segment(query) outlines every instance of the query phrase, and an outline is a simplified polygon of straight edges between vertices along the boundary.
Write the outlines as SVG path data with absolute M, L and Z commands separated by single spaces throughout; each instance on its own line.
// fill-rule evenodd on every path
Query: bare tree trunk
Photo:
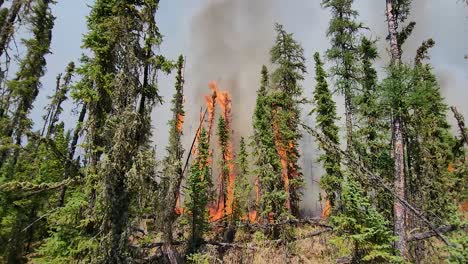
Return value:
M 402 126 L 402 122 L 401 117 L 396 117 L 393 123 L 393 138 L 394 180 L 394 188 L 396 195 L 406 200 L 405 190 L 404 149 L 404 144 Z M 394 204 L 394 228 L 395 234 L 399 237 L 395 244 L 397 249 L 403 257 L 408 253 L 406 238 L 405 207 L 396 199 L 395 199 Z
M 406 199 L 405 190 L 405 160 L 403 128 L 402 119 L 400 114 L 397 114 L 394 118 L 392 127 L 393 141 L 394 177 L 394 190 L 396 195 L 402 199 Z M 398 239 L 395 243 L 396 250 L 404 257 L 407 257 L 408 249 L 406 237 L 405 209 L 398 199 L 394 199 L 394 231 Z M 390 37 L 390 48 L 392 64 L 396 63 L 401 64 L 401 54 L 398 42 L 397 23 L 394 11 L 394 0 L 386 0 L 386 11 L 389 35 Z
M 23 4 L 23 0 L 14 0 L 12 3 L 10 8 L 6 19 L 0 31 L 0 56 L 2 56 L 5 51 L 13 33 L 14 28 L 14 24 L 21 8 Z
M 392 0 L 386 0 L 386 12 L 387 18 L 388 28 L 390 39 L 390 50 L 392 58 L 392 61 L 396 61 L 399 62 L 401 58 L 401 54 L 399 49 L 398 38 L 397 27 L 397 23 L 396 18 L 393 12 L 394 1 Z

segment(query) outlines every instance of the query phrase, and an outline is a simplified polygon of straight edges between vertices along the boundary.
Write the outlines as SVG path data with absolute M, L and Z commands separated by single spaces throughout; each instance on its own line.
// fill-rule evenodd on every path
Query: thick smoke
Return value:
M 256 91 L 259 85 L 260 68 L 264 64 L 269 65 L 269 51 L 274 41 L 274 22 L 282 23 L 304 47 L 308 71 L 303 85 L 305 97 L 311 98 L 314 85 L 314 68 L 312 56 L 316 50 L 323 54 L 330 45 L 326 32 L 330 18 L 329 11 L 321 8 L 319 0 L 299 0 L 291 1 L 269 0 L 208 0 L 200 1 L 198 6 L 193 4 L 192 0 L 180 0 L 182 6 L 192 6 L 184 12 L 190 17 L 183 27 L 188 36 L 173 37 L 174 31 L 165 31 L 169 43 L 186 40 L 181 51 L 187 56 L 186 83 L 186 94 L 187 124 L 184 129 L 185 137 L 185 147 L 189 147 L 198 122 L 199 110 L 204 104 L 204 95 L 209 93 L 208 82 L 212 80 L 218 81 L 221 89 L 228 89 L 233 95 L 233 127 L 235 145 L 241 136 L 248 137 L 251 133 L 251 119 L 255 103 Z M 410 20 L 415 20 L 417 25 L 413 34 L 404 47 L 404 60 L 411 62 L 420 43 L 430 37 L 436 41 L 436 45 L 431 51 L 431 62 L 435 69 L 448 104 L 458 106 L 463 114 L 468 117 L 468 106 L 466 106 L 468 61 L 463 58 L 468 53 L 467 14 L 468 9 L 465 5 L 454 0 L 449 1 L 431 0 L 414 0 Z M 384 68 L 388 62 L 387 29 L 385 19 L 385 1 L 367 0 L 355 1 L 355 8 L 360 14 L 358 19 L 371 29 L 364 33 L 378 40 L 380 58 L 376 65 L 381 77 L 385 75 Z M 316 215 L 320 210 L 318 180 L 323 171 L 316 160 L 319 153 L 312 137 L 305 134 L 301 142 L 301 166 L 307 183 L 304 193 L 303 207 L 306 213 Z M 305 104 L 303 122 L 313 126 L 313 119 L 305 115 L 313 106 Z M 338 95 L 336 99 L 340 116 L 344 113 L 342 98 Z M 158 146 L 165 146 L 164 142 L 158 142 Z M 343 125 L 343 116 L 338 124 Z M 165 125 L 158 123 L 157 127 Z

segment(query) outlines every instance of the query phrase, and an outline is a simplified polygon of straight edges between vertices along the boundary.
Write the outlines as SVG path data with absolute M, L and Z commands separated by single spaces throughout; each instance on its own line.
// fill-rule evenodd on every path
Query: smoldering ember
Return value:
M 96 0 L 74 1 L 34 0 L 0 0 L 0 263 L 271 263 L 468 263 L 468 198 L 466 189 L 468 169 L 468 131 L 466 127 L 468 71 L 468 0 L 298 0 L 292 1 L 270 0 Z

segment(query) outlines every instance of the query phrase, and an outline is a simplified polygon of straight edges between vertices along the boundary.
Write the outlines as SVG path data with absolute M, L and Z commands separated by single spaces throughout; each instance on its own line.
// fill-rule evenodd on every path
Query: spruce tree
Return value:
M 389 226 L 388 222 L 372 205 L 369 199 L 359 183 L 350 178 L 343 184 L 342 202 L 343 212 L 337 215 L 332 217 L 331 222 L 334 226 L 334 230 L 341 236 L 351 242 L 353 254 L 351 263 L 402 263 L 403 259 L 393 253 L 393 242 L 395 239 Z
M 279 157 L 276 148 L 273 126 L 271 121 L 273 117 L 271 107 L 271 98 L 268 92 L 271 89 L 269 85 L 269 77 L 267 68 L 263 65 L 261 73 L 261 85 L 257 93 L 256 104 L 253 117 L 253 143 L 255 162 L 256 168 L 254 172 L 258 178 L 260 193 L 260 202 L 258 210 L 262 219 L 269 221 L 273 215 L 275 220 L 277 220 L 286 213 L 285 207 L 286 195 L 282 179 L 282 169 Z
M 335 102 L 333 101 L 332 94 L 328 87 L 327 80 L 326 82 L 327 75 L 323 67 L 323 62 L 321 61 L 319 53 L 314 53 L 315 67 L 315 73 L 316 87 L 315 87 L 313 100 L 315 107 L 311 113 L 315 113 L 317 122 L 316 124 L 316 128 L 323 133 L 326 139 L 339 146 L 339 138 L 338 134 L 339 130 L 335 123 L 337 119 L 336 108 Z M 323 164 L 326 174 L 322 176 L 320 182 L 322 189 L 326 192 L 328 200 L 334 209 L 338 209 L 336 207 L 337 203 L 340 198 L 343 180 L 343 176 L 340 167 L 341 158 L 338 153 L 328 151 L 321 143 L 320 147 L 324 152 L 319 159 Z
M 398 23 L 406 20 L 409 14 L 411 0 L 386 0 L 386 12 L 389 36 L 391 60 L 389 72 L 385 86 L 386 86 L 390 101 L 391 108 L 392 130 L 392 154 L 394 166 L 393 181 L 395 194 L 402 199 L 406 199 L 406 190 L 405 155 L 404 132 L 403 114 L 401 97 L 403 96 L 408 85 L 407 83 L 408 71 L 407 67 L 401 63 L 402 47 L 403 43 L 409 35 L 407 31 L 404 38 L 399 37 L 398 28 Z M 404 206 L 395 198 L 393 207 L 394 215 L 394 231 L 398 238 L 395 244 L 396 248 L 401 255 L 406 256 L 408 252 L 406 233 L 406 221 L 405 223 L 406 214 Z
M 200 133 L 197 156 L 192 163 L 187 181 L 186 202 L 185 204 L 190 223 L 191 231 L 190 246 L 192 251 L 196 250 L 203 240 L 203 236 L 208 227 L 208 211 L 207 206 L 211 199 L 209 194 L 209 190 L 212 184 L 209 165 L 208 161 L 209 157 L 209 146 L 207 140 L 207 135 L 206 131 L 203 127 Z
M 183 69 L 184 65 L 184 59 L 182 55 L 180 55 L 177 64 L 177 72 L 175 88 L 176 91 L 172 100 L 172 110 L 173 118 L 169 121 L 170 131 L 169 144 L 166 149 L 167 155 L 164 160 L 164 167 L 163 171 L 164 175 L 160 185 L 160 192 L 162 196 L 162 201 L 160 210 L 162 214 L 162 220 L 164 240 L 169 246 L 173 243 L 173 223 L 176 218 L 175 209 L 176 211 L 176 204 L 179 194 L 180 188 L 183 178 L 183 167 L 182 160 L 184 152 L 182 145 L 182 134 L 184 118 L 185 114 L 184 109 L 184 93 L 183 89 L 184 83 Z
M 41 87 L 40 78 L 44 75 L 46 63 L 45 57 L 49 52 L 52 35 L 52 30 L 55 19 L 52 14 L 49 5 L 54 1 L 46 0 L 41 0 L 35 4 L 29 21 L 32 26 L 32 30 L 33 38 L 23 41 L 27 49 L 27 53 L 21 61 L 15 78 L 7 83 L 8 94 L 10 94 L 7 104 L 10 106 L 15 105 L 15 109 L 11 110 L 13 113 L 9 120 L 8 124 L 2 128 L 2 145 L 4 146 L 0 152 L 0 167 L 3 166 L 9 153 L 9 143 L 13 143 L 18 147 L 20 146 L 24 135 L 30 128 L 33 122 L 27 117 L 30 111 Z M 13 167 L 18 157 L 18 150 L 14 150 L 12 159 L 10 163 Z M 3 107 L 4 114 L 8 111 L 10 107 Z
M 327 52 L 327 58 L 336 64 L 332 69 L 332 74 L 336 80 L 336 88 L 345 98 L 346 131 L 347 145 L 348 151 L 353 145 L 353 132 L 354 102 L 359 78 L 358 73 L 358 65 L 359 55 L 357 39 L 357 35 L 362 25 L 355 20 L 358 14 L 352 7 L 354 0 L 322 0 L 322 6 L 331 10 L 332 16 L 327 34 L 331 39 L 332 46 Z
M 301 118 L 300 103 L 302 99 L 302 88 L 300 83 L 304 78 L 303 74 L 306 73 L 305 59 L 303 53 L 303 49 L 290 33 L 286 32 L 282 25 L 276 23 L 275 27 L 277 35 L 275 43 L 270 52 L 271 56 L 271 62 L 278 67 L 272 74 L 272 85 L 273 91 L 271 95 L 271 107 L 272 107 L 276 146 L 280 155 L 283 168 L 283 183 L 286 194 L 286 198 L 285 205 L 289 213 L 296 217 L 299 216 L 299 203 L 301 199 L 301 189 L 303 185 L 303 176 L 298 162 L 299 158 L 298 144 L 301 137 L 298 126 Z
M 234 197 L 233 214 L 233 220 L 238 221 L 245 217 L 247 221 L 251 207 L 250 204 L 250 195 L 252 191 L 252 187 L 249 181 L 250 170 L 249 169 L 249 161 L 248 163 L 249 156 L 247 151 L 247 147 L 243 136 L 241 138 L 239 146 L 239 151 L 237 157 L 237 175 L 235 181 Z

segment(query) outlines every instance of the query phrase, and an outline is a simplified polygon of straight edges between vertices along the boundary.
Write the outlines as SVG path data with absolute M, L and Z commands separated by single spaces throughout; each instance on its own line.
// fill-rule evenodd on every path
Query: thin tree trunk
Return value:
M 404 140 L 402 119 L 400 114 L 394 117 L 392 128 L 393 140 L 394 178 L 394 190 L 397 196 L 403 199 L 406 199 L 405 190 L 405 167 Z M 394 201 L 394 230 L 395 234 L 398 238 L 395 244 L 396 249 L 403 257 L 407 257 L 408 249 L 406 235 L 405 210 L 404 206 L 396 198 Z M 390 37 L 390 48 L 392 65 L 393 63 L 401 64 L 401 54 L 398 43 L 397 23 L 394 11 L 394 0 L 386 0 L 386 11 L 389 35 Z
M 87 104 L 85 103 L 82 107 L 77 124 L 75 128 L 68 155 L 68 161 L 67 161 L 64 173 L 64 179 L 70 178 L 71 174 L 71 168 L 70 163 L 73 159 L 75 154 L 76 149 L 83 122 L 86 115 L 87 108 Z M 57 205 L 58 207 L 62 207 L 64 205 L 64 201 L 67 187 L 66 185 L 63 185 L 60 191 L 59 200 L 58 198 Z
M 10 8 L 6 19 L 0 31 L 0 56 L 2 56 L 6 49 L 9 42 L 14 29 L 14 24 L 24 1 L 22 0 L 14 0 L 12 3 Z

